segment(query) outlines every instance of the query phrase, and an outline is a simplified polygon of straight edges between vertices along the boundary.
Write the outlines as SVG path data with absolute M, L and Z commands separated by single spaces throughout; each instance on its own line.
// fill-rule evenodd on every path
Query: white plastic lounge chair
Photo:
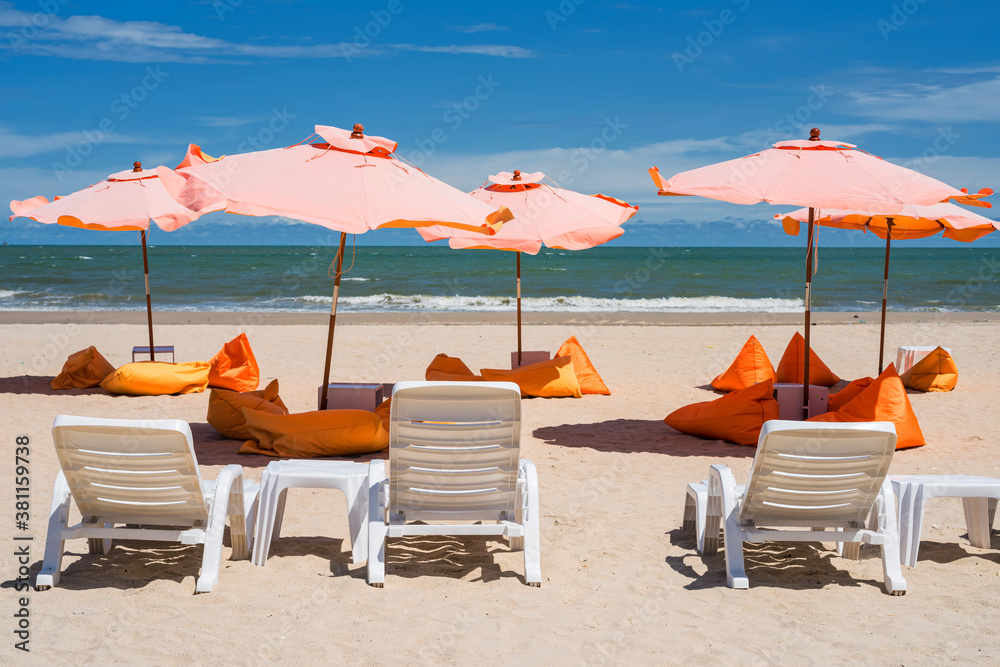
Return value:
M 809 424 L 805 422 L 773 420 L 765 423 L 760 435 L 749 481 L 744 489 L 738 487 L 729 468 L 723 465 L 711 465 L 708 487 L 703 553 L 710 556 L 718 551 L 719 521 L 723 522 L 728 586 L 745 590 L 749 585 L 744 568 L 743 542 L 768 542 L 772 541 L 866 543 L 881 545 L 885 587 L 891 595 L 903 595 L 907 588 L 900 569 L 900 555 L 892 487 L 886 475 L 896 444 L 895 427 L 887 422 Z M 865 529 L 866 521 L 874 510 L 873 527 Z M 825 528 L 836 528 L 836 541 Z
M 370 513 L 367 579 L 370 585 L 381 587 L 385 579 L 385 539 L 414 535 L 502 535 L 510 539 L 511 550 L 524 549 L 525 581 L 530 586 L 541 586 L 537 473 L 531 461 L 519 459 L 520 419 L 520 390 L 516 384 L 505 382 L 400 382 L 394 387 L 390 415 L 390 451 L 388 480 L 383 460 L 370 461 Z
M 195 592 L 210 592 L 218 580 L 226 515 L 229 515 L 233 559 L 247 559 L 258 484 L 244 480 L 241 465 L 227 464 L 214 482 L 201 480 L 189 424 L 179 420 L 117 420 L 60 415 L 53 424 L 53 438 L 61 468 L 54 487 L 42 569 L 36 579 L 36 588 L 42 591 L 58 584 L 65 539 L 89 538 L 91 553 L 108 553 L 112 539 L 152 540 L 205 545 L 201 569 Z M 70 499 L 74 500 L 82 518 L 80 524 L 69 526 Z

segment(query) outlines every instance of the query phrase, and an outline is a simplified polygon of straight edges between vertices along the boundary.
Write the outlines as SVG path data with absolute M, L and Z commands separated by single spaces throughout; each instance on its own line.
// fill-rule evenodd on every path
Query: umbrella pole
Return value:
M 331 309 L 326 352 L 324 376 L 321 393 L 320 407 L 321 411 L 327 409 L 328 399 L 328 388 L 330 375 L 334 336 L 336 318 L 342 272 L 346 238 L 346 232 L 341 234 L 335 267 L 334 288 Z
M 887 220 L 886 244 L 885 251 L 884 276 L 880 334 L 879 355 L 879 375 L 883 372 L 885 331 L 886 321 L 887 293 L 890 253 L 891 230 L 893 225 L 893 218 L 889 217 Z
M 141 230 L 141 236 L 145 284 L 145 291 L 147 310 L 147 316 L 149 340 L 149 352 L 151 361 L 155 361 L 155 352 L 153 334 L 151 299 L 149 283 L 149 274 L 147 252 L 146 230 Z
M 809 370 L 810 348 L 811 306 L 811 288 L 814 260 L 814 236 L 815 208 L 809 207 L 808 242 L 806 275 L 805 308 L 804 356 L 803 365 L 803 398 L 802 419 L 806 420 L 809 416 Z
M 517 275 L 516 286 L 517 325 L 517 364 L 519 368 L 522 363 L 522 338 L 521 325 L 522 321 L 521 304 L 521 253 L 519 250 L 516 254 Z

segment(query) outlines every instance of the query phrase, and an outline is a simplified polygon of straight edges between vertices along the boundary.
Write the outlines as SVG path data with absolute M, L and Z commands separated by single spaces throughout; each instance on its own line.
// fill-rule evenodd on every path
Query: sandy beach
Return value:
M 897 665 L 1000 660 L 997 619 L 1000 584 L 1000 552 L 969 546 L 960 500 L 940 499 L 928 504 L 918 567 L 902 567 L 909 590 L 902 598 L 885 594 L 877 549 L 864 549 L 862 561 L 843 560 L 827 545 L 766 544 L 746 547 L 750 591 L 728 590 L 722 553 L 702 560 L 681 524 L 685 484 L 705 477 L 710 463 L 726 463 L 744 481 L 755 449 L 678 434 L 661 421 L 678 406 L 715 397 L 707 383 L 725 369 L 750 334 L 756 334 L 775 364 L 793 333 L 802 329 L 801 314 L 616 315 L 527 314 L 524 349 L 554 349 L 576 334 L 614 394 L 576 399 L 532 399 L 523 401 L 522 456 L 537 464 L 540 487 L 543 586 L 531 589 L 523 582 L 523 559 L 503 542 L 444 537 L 397 540 L 389 545 L 385 589 L 365 584 L 365 564 L 351 562 L 344 498 L 338 491 L 291 490 L 282 532 L 265 567 L 229 559 L 228 539 L 218 585 L 209 595 L 193 595 L 202 548 L 125 541 L 105 556 L 88 555 L 85 540 L 69 541 L 59 587 L 15 594 L 16 558 L 2 559 L 8 663 L 45 664 L 124 663 L 165 664 L 303 662 L 478 664 L 510 659 L 529 664 L 807 664 L 831 661 Z M 145 313 L 2 313 L 0 317 L 0 433 L 11 455 L 2 473 L 1 505 L 13 513 L 13 444 L 18 435 L 31 440 L 31 576 L 40 568 L 56 461 L 49 432 L 56 414 L 128 418 L 177 418 L 190 422 L 203 475 L 212 479 L 225 464 L 238 463 L 256 480 L 270 458 L 236 453 L 241 443 L 220 437 L 205 421 L 208 393 L 155 397 L 115 397 L 99 389 L 52 392 L 48 384 L 69 354 L 93 344 L 116 366 L 129 362 L 131 346 L 146 344 Z M 928 445 L 896 453 L 890 472 L 896 473 L 1000 475 L 1000 423 L 994 391 L 1000 374 L 1000 320 L 992 313 L 923 313 L 891 313 L 887 333 L 887 361 L 895 359 L 895 346 L 941 344 L 951 349 L 961 373 L 954 392 L 909 395 Z M 505 366 L 515 341 L 510 314 L 476 315 L 345 315 L 337 329 L 333 380 L 389 382 L 420 378 L 435 353 L 459 356 L 473 369 Z M 178 361 L 205 360 L 245 330 L 261 367 L 262 383 L 279 378 L 282 399 L 294 413 L 314 409 L 326 336 L 326 316 L 177 312 L 156 314 L 156 343 L 175 345 Z M 846 379 L 877 374 L 878 316 L 872 313 L 817 313 L 812 346 L 835 373 Z M 30 598 L 30 655 L 13 650 L 11 615 L 19 595 Z M 15 531 L 9 519 L 1 524 L 9 555 Z

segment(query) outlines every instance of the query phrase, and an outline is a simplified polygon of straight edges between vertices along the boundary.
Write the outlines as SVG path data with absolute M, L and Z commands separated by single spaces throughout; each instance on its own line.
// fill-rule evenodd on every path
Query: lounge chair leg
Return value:
M 46 590 L 58 584 L 60 574 L 65 542 L 62 538 L 62 531 L 68 526 L 68 521 L 70 498 L 70 491 L 62 470 L 57 475 L 53 490 L 42 568 L 36 577 L 35 586 L 37 590 Z
M 385 513 L 385 485 L 387 481 L 385 473 L 385 462 L 381 460 L 372 460 L 369 465 L 369 497 L 368 538 L 367 581 L 371 586 L 380 588 L 384 586 L 385 573 L 385 546 L 387 534 L 387 529 Z
M 963 498 L 963 505 L 969 539 L 972 546 L 984 549 L 989 549 L 991 545 L 991 532 L 989 518 L 989 504 L 987 498 Z
M 728 467 L 721 465 L 714 465 L 710 467 L 709 488 L 709 496 L 710 506 L 708 512 L 709 518 L 706 523 L 706 553 L 710 542 L 709 532 L 712 528 L 712 515 L 717 513 L 724 521 L 724 545 L 727 574 L 727 584 L 730 588 L 741 589 L 749 588 L 748 578 L 745 572 L 743 545 L 743 532 L 739 522 L 739 506 L 736 499 L 736 486 L 734 477 Z M 717 528 L 712 535 L 717 535 Z
M 894 596 L 905 595 L 907 587 L 901 571 L 900 560 L 899 541 L 892 485 L 888 478 L 883 483 L 881 493 L 872 512 L 877 512 L 878 522 L 878 528 L 884 538 L 881 546 L 885 586 L 888 593 Z
M 238 507 L 232 511 L 239 511 L 238 521 L 233 522 L 243 528 L 245 519 L 243 513 L 243 484 L 242 467 L 235 464 L 229 464 L 221 471 L 216 481 L 215 492 L 212 509 L 206 529 L 201 571 L 196 584 L 196 593 L 208 593 L 217 585 L 221 563 L 221 555 L 226 516 L 230 513 L 229 505 L 232 497 L 238 496 Z M 246 558 L 246 536 L 238 536 L 238 532 L 232 539 L 234 546 L 234 555 L 237 540 L 242 542 L 243 558 Z M 231 536 L 235 532 L 231 528 Z
M 685 502 L 684 521 L 683 526 L 685 530 L 691 530 L 695 533 L 696 543 L 696 549 L 699 554 L 704 554 L 708 504 L 708 486 L 703 483 L 690 483 L 687 488 Z M 718 539 L 716 536 L 716 550 Z
M 521 472 L 526 481 L 527 507 L 524 513 L 522 525 L 524 532 L 523 546 L 524 550 L 525 580 L 528 585 L 537 587 L 541 586 L 540 562 L 540 525 L 537 474 L 535 467 L 531 461 L 522 458 L 520 462 Z

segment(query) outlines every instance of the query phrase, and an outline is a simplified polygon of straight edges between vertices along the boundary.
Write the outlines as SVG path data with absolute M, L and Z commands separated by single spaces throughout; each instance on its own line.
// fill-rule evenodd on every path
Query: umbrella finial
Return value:
M 360 139 L 364 137 L 363 133 L 364 129 L 363 125 L 357 122 L 353 127 L 353 131 L 351 135 L 351 139 Z
M 812 128 L 810 131 L 810 136 L 809 141 L 820 141 L 820 128 Z
M 515 169 L 513 173 L 512 180 L 516 181 L 520 181 L 521 179 L 521 173 L 519 169 Z
M 136 160 L 133 164 L 133 172 L 139 172 L 143 171 L 141 162 L 137 161 Z

